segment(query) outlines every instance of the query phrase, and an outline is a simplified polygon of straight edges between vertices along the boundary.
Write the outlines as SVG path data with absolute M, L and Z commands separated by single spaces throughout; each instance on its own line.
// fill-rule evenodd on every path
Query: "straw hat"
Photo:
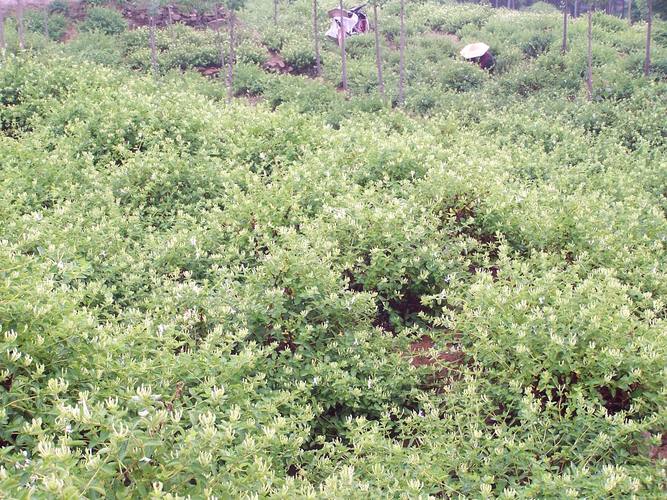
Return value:
M 349 17 L 349 13 L 345 9 L 341 10 L 340 8 L 336 8 L 329 11 L 328 12 L 328 16 L 331 18 L 337 17 L 340 18 L 345 17 Z
M 489 49 L 490 47 L 484 43 L 480 42 L 467 45 L 460 51 L 461 56 L 467 59 L 471 59 L 483 56 Z

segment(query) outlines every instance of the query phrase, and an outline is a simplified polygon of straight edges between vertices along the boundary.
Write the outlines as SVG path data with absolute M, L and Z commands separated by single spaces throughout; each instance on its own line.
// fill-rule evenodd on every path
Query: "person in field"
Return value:
M 327 36 L 338 41 L 339 45 L 341 45 L 344 31 L 346 37 L 369 32 L 369 28 L 368 19 L 366 15 L 363 11 L 364 4 L 348 10 L 336 8 L 329 11 L 328 14 L 331 20 L 331 24 L 329 29 L 326 33 Z
M 483 69 L 488 70 L 492 70 L 496 63 L 495 59 L 490 51 L 490 47 L 484 43 L 480 42 L 467 45 L 460 52 L 462 57 L 467 60 L 478 64 Z

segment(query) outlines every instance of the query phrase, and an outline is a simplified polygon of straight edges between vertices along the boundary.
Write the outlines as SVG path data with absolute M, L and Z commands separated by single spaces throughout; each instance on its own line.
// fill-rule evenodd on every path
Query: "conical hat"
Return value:
M 482 56 L 489 50 L 489 46 L 484 43 L 480 42 L 467 45 L 460 51 L 461 56 L 467 59 L 477 58 Z
M 340 8 L 336 8 L 329 11 L 328 10 L 328 15 L 330 18 L 339 17 L 337 18 L 345 17 L 349 17 L 349 13 L 346 9 L 341 10 Z

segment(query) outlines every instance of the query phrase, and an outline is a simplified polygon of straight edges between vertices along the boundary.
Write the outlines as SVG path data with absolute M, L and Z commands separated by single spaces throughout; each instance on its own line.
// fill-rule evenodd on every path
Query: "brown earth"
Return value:
M 651 460 L 658 461 L 667 459 L 667 432 L 664 432 L 661 437 L 661 441 L 660 445 L 656 446 L 650 446 L 648 452 L 648 456 Z M 642 437 L 647 441 L 651 439 L 651 433 L 643 432 Z
M 155 17 L 156 26 L 163 27 L 176 23 L 184 24 L 196 28 L 207 28 L 217 23 L 218 25 L 226 23 L 227 18 L 225 9 L 221 7 L 217 7 L 215 11 L 207 12 L 190 11 L 182 10 L 173 5 L 168 5 L 159 8 Z M 150 19 L 148 9 L 136 7 L 124 7 L 118 9 L 129 23 L 130 28 L 135 28 L 149 25 Z
M 263 66 L 265 70 L 282 73 L 288 73 L 292 72 L 291 66 L 287 65 L 284 59 L 280 53 L 274 52 L 269 52 L 270 56 Z
M 420 337 L 420 339 L 412 342 L 409 347 L 410 351 L 410 363 L 416 367 L 428 367 L 441 368 L 433 374 L 431 382 L 447 377 L 450 373 L 452 367 L 462 365 L 464 358 L 464 353 L 458 349 L 456 345 L 448 344 L 447 349 L 438 351 L 435 343 L 431 337 L 425 334 Z

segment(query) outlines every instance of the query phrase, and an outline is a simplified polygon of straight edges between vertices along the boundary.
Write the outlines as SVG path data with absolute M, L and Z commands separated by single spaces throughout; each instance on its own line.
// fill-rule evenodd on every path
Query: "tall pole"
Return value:
M 49 8 L 50 7 L 46 6 L 43 11 L 43 26 L 44 34 L 47 39 L 49 38 L 49 23 L 48 25 L 49 17 Z
M 6 50 L 5 30 L 4 32 L 5 24 L 5 13 L 4 8 L 0 7 L 0 58 L 4 59 Z
M 345 25 L 343 21 L 343 2 L 344 1 L 340 0 L 339 5 L 340 13 L 340 35 L 339 37 L 340 41 L 341 57 L 342 79 L 342 87 L 345 92 L 348 92 L 347 77 L 346 52 L 345 42 L 346 36 L 346 32 Z
M 385 101 L 385 91 L 383 78 L 382 65 L 382 60 L 380 40 L 380 33 L 378 21 L 378 8 L 377 3 L 374 3 L 373 6 L 375 38 L 376 54 L 377 77 L 378 79 L 378 87 L 380 95 L 383 101 Z
M 219 51 L 219 61 L 220 69 L 218 75 L 222 80 L 225 69 L 225 57 L 224 42 L 222 34 L 220 28 L 221 24 L 218 20 L 214 25 Z
M 653 5 L 653 0 L 647 0 L 648 13 L 647 14 L 648 18 L 647 19 L 646 46 L 645 58 L 644 65 L 644 76 L 649 76 L 650 72 L 651 60 L 651 33 L 652 29 Z
M 151 67 L 154 78 L 157 79 L 158 77 L 158 64 L 157 59 L 156 36 L 156 24 L 155 20 L 156 8 L 155 2 L 152 2 L 150 6 L 149 20 L 150 24 L 149 29 L 149 40 L 151 55 Z
M 228 62 L 227 85 L 227 102 L 231 103 L 233 95 L 233 73 L 235 61 L 235 12 L 230 9 L 229 12 L 229 49 Z
M 319 43 L 318 18 L 318 7 L 317 0 L 313 0 L 312 25 L 313 23 L 313 34 L 315 50 L 316 64 L 316 75 L 319 76 L 321 75 L 321 63 Z
M 24 11 L 23 0 L 17 0 L 17 29 L 19 49 L 22 50 L 25 48 L 24 25 Z
M 405 28 L 405 17 L 404 0 L 400 0 L 400 32 L 399 75 L 399 87 L 398 102 L 399 106 L 403 105 L 405 98 L 405 56 L 406 35 Z
M 567 0 L 564 0 L 563 13 L 563 31 L 562 46 L 561 50 L 564 54 L 567 50 L 568 23 L 568 9 L 569 5 Z
M 592 13 L 595 8 L 589 5 L 588 10 L 588 28 L 587 35 L 588 39 L 587 56 L 587 97 L 589 101 L 591 101 L 593 92 L 592 73 Z

